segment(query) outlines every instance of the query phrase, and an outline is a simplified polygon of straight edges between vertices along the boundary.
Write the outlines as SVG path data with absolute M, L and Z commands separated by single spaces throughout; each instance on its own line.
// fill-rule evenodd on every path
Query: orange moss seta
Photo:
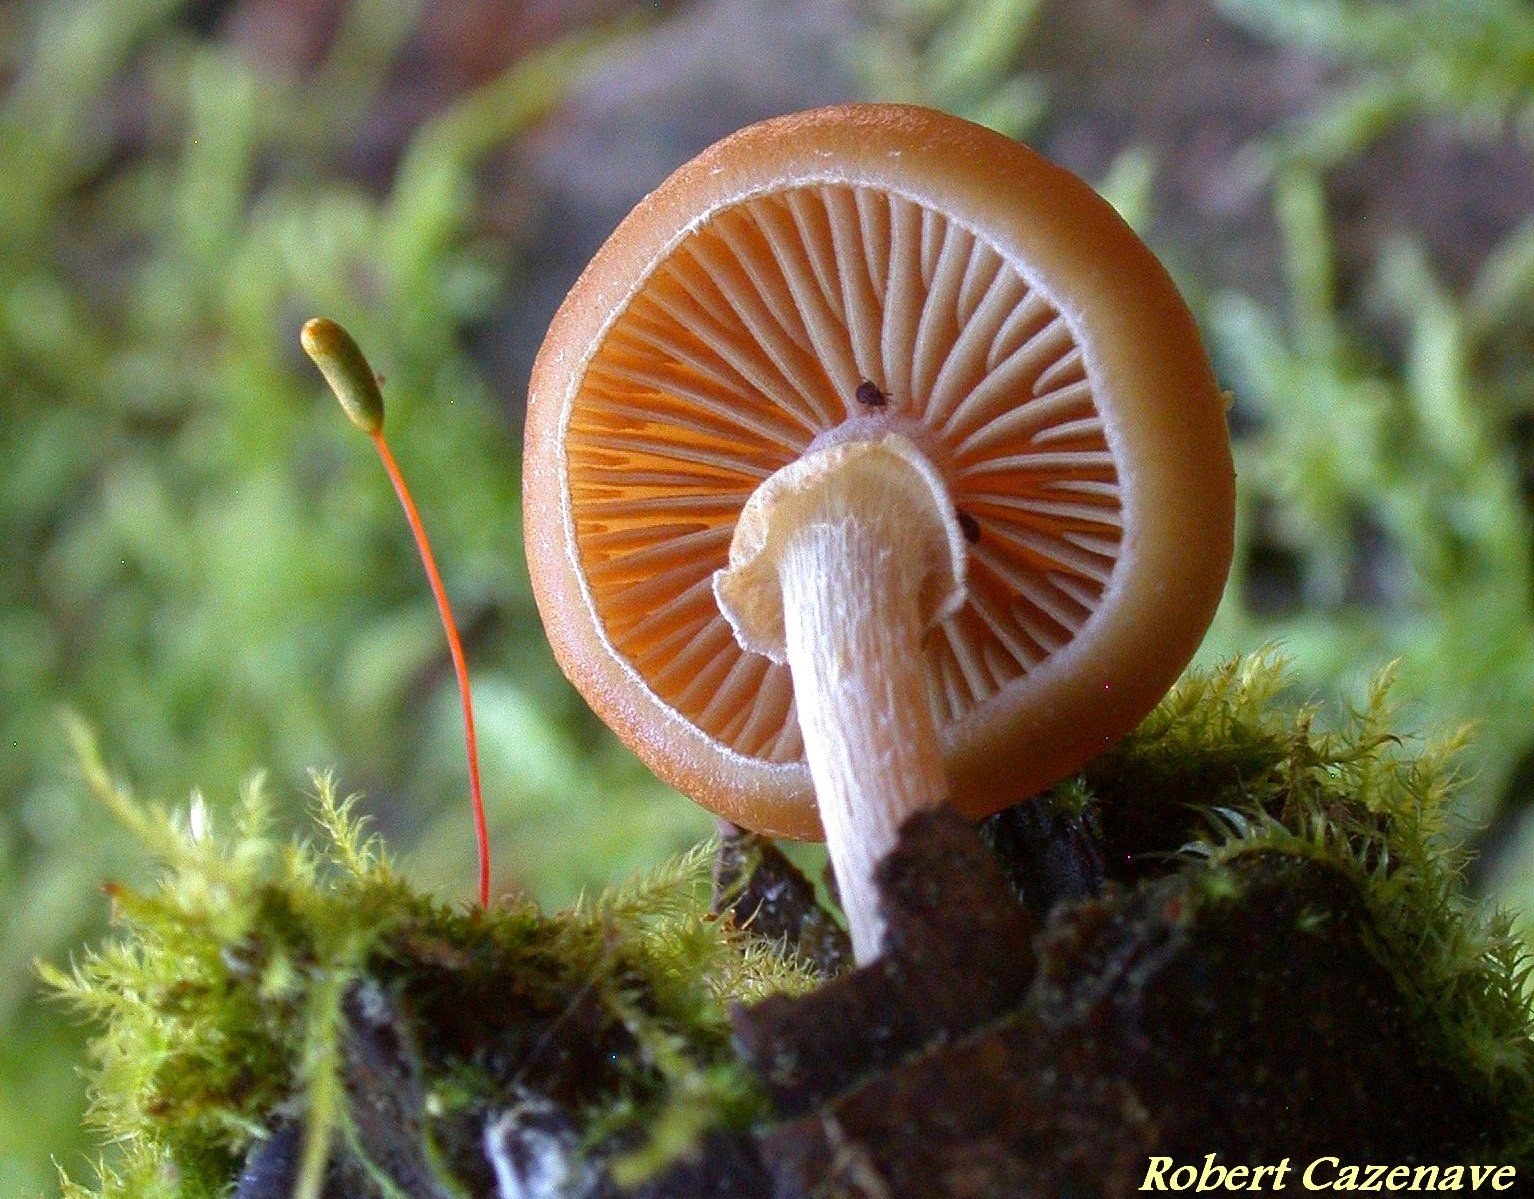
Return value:
M 435 563 L 423 525 L 403 478 L 380 429 L 369 429 L 369 433 L 402 506 L 415 541 L 443 624 L 461 696 L 479 867 L 478 890 L 480 906 L 489 906 L 491 881 L 488 832 L 482 797 L 474 720 L 468 674 L 460 639 L 445 590 Z

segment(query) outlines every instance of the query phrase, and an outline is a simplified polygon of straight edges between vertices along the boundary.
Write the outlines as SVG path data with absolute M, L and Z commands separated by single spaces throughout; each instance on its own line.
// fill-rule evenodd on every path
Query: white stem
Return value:
M 887 519 L 865 521 L 846 515 L 835 523 L 814 523 L 797 531 L 785 545 L 778 564 L 784 603 L 786 647 L 809 768 L 856 960 L 865 963 L 881 954 L 884 926 L 872 872 L 894 845 L 902 822 L 915 812 L 940 805 L 947 795 L 942 754 L 927 692 L 921 642 L 925 624 L 919 606 L 925 564 L 903 558 L 900 531 L 889 529 Z
M 852 438 L 815 451 L 775 473 L 754 492 L 737 525 L 728 567 L 715 575 L 714 592 L 742 647 L 789 663 L 809 769 L 857 961 L 879 957 L 885 929 L 872 872 L 895 844 L 900 825 L 913 813 L 940 805 L 947 795 L 942 746 L 927 691 L 923 636 L 937 622 L 963 604 L 965 545 L 947 487 L 926 457 L 906 438 L 888 433 L 880 438 Z

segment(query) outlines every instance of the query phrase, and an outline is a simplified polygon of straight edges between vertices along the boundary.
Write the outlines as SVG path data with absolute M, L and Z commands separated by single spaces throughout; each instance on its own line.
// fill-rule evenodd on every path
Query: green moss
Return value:
M 52 713 L 61 702 L 81 708 L 102 729 L 133 729 L 114 746 L 127 772 L 174 796 L 205 780 L 213 811 L 229 806 L 224 784 L 264 764 L 278 796 L 300 792 L 308 764 L 332 765 L 377 797 L 411 795 L 392 825 L 413 879 L 470 879 L 473 847 L 459 815 L 466 791 L 458 701 L 432 604 L 390 486 L 297 351 L 298 321 L 317 311 L 344 317 L 388 377 L 392 445 L 412 480 L 478 666 L 496 662 L 502 675 L 485 678 L 479 731 L 487 784 L 517 776 L 515 799 L 492 811 L 496 835 L 567 820 L 568 795 L 601 778 L 601 798 L 645 821 L 626 835 L 560 839 L 560 854 L 527 853 L 518 877 L 542 897 L 560 900 L 686 844 L 707 824 L 607 740 L 594 747 L 540 632 L 520 550 L 518 441 L 485 351 L 492 323 L 518 303 L 518 246 L 495 214 L 508 193 L 493 168 L 611 42 L 601 27 L 543 47 L 470 90 L 399 65 L 421 30 L 421 5 L 341 2 L 312 73 L 252 51 L 263 35 L 229 6 L 153 0 L 40 0 L 0 7 L 0 192 L 7 196 L 0 245 L 0 660 L 0 1054 L 0 1194 L 33 1195 L 50 1181 L 49 1152 L 77 1161 L 81 1098 L 60 1016 L 39 1007 L 27 964 L 97 934 L 99 877 L 129 868 L 134 850 L 115 828 L 81 810 Z M 521 785 L 522 753 L 543 752 L 541 785 Z M 397 101 L 405 75 L 431 111 Z
M 514 1100 L 524 1086 L 554 1097 L 622 1183 L 648 1175 L 716 1127 L 743 1128 L 765 1114 L 760 1094 L 731 1051 L 724 1002 L 812 986 L 814 975 L 767 943 L 705 914 L 706 846 L 647 879 L 551 916 L 526 903 L 481 910 L 448 907 L 406 885 L 325 778 L 317 779 L 313 814 L 319 834 L 300 845 L 273 836 L 261 788 L 248 786 L 229 836 L 214 836 L 199 806 L 180 816 L 137 803 L 106 775 L 85 730 L 74 733 L 91 788 L 166 865 L 160 883 L 147 891 L 112 887 L 118 935 L 67 972 L 43 967 L 51 986 L 94 1021 L 92 1122 L 114 1149 L 94 1189 L 65 1181 L 65 1199 L 195 1199 L 222 1194 L 250 1147 L 281 1119 L 304 1118 L 307 1197 L 315 1194 L 332 1150 L 367 1158 L 371 1140 L 347 1102 L 349 1003 L 384 1007 L 407 1033 L 400 1057 L 424 1090 L 416 1138 L 422 1159 L 440 1163 L 456 1120 Z M 1460 854 L 1446 833 L 1459 737 L 1412 750 L 1393 730 L 1384 676 L 1366 707 L 1336 729 L 1322 730 L 1318 710 L 1284 703 L 1285 669 L 1273 653 L 1187 676 L 1133 735 L 1052 793 L 1071 812 L 1094 806 L 1121 881 L 1178 873 L 1208 905 L 1239 903 L 1248 860 L 1277 855 L 1325 862 L 1353 884 L 1371 915 L 1369 948 L 1397 981 L 1432 1060 L 1513 1121 L 1508 1156 L 1534 1152 L 1534 1037 L 1527 958 L 1505 920 L 1464 898 Z
M 1430 1043 L 1426 1051 L 1496 1110 L 1513 1113 L 1516 1127 L 1509 1155 L 1534 1153 L 1534 996 L 1528 952 L 1509 916 L 1468 899 L 1462 874 L 1466 857 L 1451 829 L 1458 778 L 1454 766 L 1464 733 L 1412 749 L 1396 731 L 1388 696 L 1392 671 L 1377 678 L 1367 705 L 1335 729 L 1322 729 L 1322 712 L 1315 707 L 1281 703 L 1288 680 L 1283 662 L 1271 651 L 1186 677 L 1133 735 L 1059 789 L 1075 805 L 1085 784 L 1118 858 L 1134 854 L 1138 874 L 1184 871 L 1210 900 L 1231 902 L 1239 888 L 1231 864 L 1250 855 L 1279 854 L 1329 863 L 1353 883 L 1371 914 L 1375 956 L 1391 972 Z
M 869 96 L 885 101 L 921 104 L 959 115 L 1014 137 L 1023 137 L 1042 115 L 1047 103 L 1042 80 L 1018 69 L 1043 7 L 1042 0 L 931 0 L 915 5 L 906 0 L 872 0 L 861 15 L 863 28 L 855 51 L 849 57 Z
M 107 776 L 83 725 L 73 731 L 91 788 L 166 864 L 162 879 L 150 890 L 111 887 L 118 935 L 67 971 L 43 966 L 46 981 L 94 1023 L 91 1123 L 115 1149 L 94 1191 L 66 1181 L 65 1195 L 210 1197 L 224 1194 L 249 1149 L 283 1117 L 300 1116 L 305 1124 L 301 1195 L 314 1196 L 338 1144 L 365 1158 L 368 1140 L 346 1101 L 347 1007 L 362 989 L 406 1014 L 403 1027 L 431 1029 L 431 1041 L 401 1052 L 399 1067 L 425 1086 L 421 1155 L 434 1159 L 433 1136 L 463 1112 L 514 1099 L 518 1087 L 536 1085 L 557 1096 L 597 1145 L 622 1147 L 621 1167 L 632 1175 L 667 1161 L 709 1127 L 741 1127 L 760 1113 L 759 1093 L 729 1052 L 724 1000 L 808 986 L 812 976 L 768 947 L 708 918 L 702 895 L 709 855 L 701 848 L 653 876 L 551 916 L 525 902 L 478 910 L 447 906 L 408 887 L 326 778 L 316 778 L 315 839 L 297 844 L 272 836 L 267 803 L 259 786 L 247 787 L 231 834 L 216 837 L 197 803 L 183 816 L 138 803 Z M 547 1079 L 529 1070 L 542 1053 Z
M 1311 127 L 1341 130 L 1362 117 L 1366 124 L 1409 114 L 1447 116 L 1477 130 L 1496 130 L 1511 120 L 1527 133 L 1534 129 L 1534 16 L 1520 0 L 1420 0 L 1406 5 L 1383 0 L 1215 0 L 1221 13 L 1261 35 L 1322 54 L 1353 67 L 1360 76 Z
M 1326 187 L 1333 169 L 1368 165 L 1370 151 L 1387 135 L 1462 136 L 1468 160 L 1517 135 L 1527 144 L 1534 129 L 1534 14 L 1516 0 L 1395 4 L 1380 0 L 1218 0 L 1221 13 L 1260 36 L 1327 62 L 1339 75 L 1297 121 L 1263 131 L 1243 159 L 1270 192 L 1286 283 L 1283 311 L 1236 291 L 1205 297 L 1200 316 L 1214 356 L 1249 427 L 1236 438 L 1240 512 L 1233 579 L 1205 652 L 1218 656 L 1270 641 L 1282 641 L 1299 685 L 1338 701 L 1359 696 L 1363 681 L 1384 662 L 1400 661 L 1398 696 L 1422 726 L 1476 725 L 1458 801 L 1462 835 L 1473 844 L 1496 818 L 1529 802 L 1525 771 L 1532 748 L 1525 714 L 1534 698 L 1534 523 L 1530 520 L 1526 429 L 1534 403 L 1528 316 L 1534 285 L 1534 224 L 1525 221 L 1488 249 L 1461 286 L 1451 284 L 1423 246 L 1429 230 L 1404 228 L 1353 265 L 1352 295 L 1340 296 L 1337 241 Z M 1519 885 L 1534 858 L 1534 835 L 1489 846 L 1505 855 L 1490 879 L 1498 896 L 1523 906 L 1526 937 L 1534 916 Z M 1293 595 L 1264 593 L 1261 561 L 1276 552 L 1292 573 Z M 1445 180 L 1442 211 L 1471 202 Z

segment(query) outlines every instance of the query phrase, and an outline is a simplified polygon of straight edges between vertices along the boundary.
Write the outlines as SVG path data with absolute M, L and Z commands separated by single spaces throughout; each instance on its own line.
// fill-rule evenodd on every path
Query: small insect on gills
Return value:
M 856 389 L 855 396 L 856 402 L 863 406 L 876 409 L 882 409 L 888 406 L 889 397 L 887 393 L 883 391 L 871 380 L 863 380 Z

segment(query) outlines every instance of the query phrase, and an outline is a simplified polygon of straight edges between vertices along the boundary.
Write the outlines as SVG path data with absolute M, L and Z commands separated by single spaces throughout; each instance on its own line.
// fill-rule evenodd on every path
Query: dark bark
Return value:
M 885 956 L 798 997 L 774 997 L 735 1012 L 737 1050 L 770 1096 L 774 1115 L 752 1131 L 707 1133 L 691 1156 L 635 1189 L 618 1188 L 607 1169 L 622 1144 L 592 1145 L 567 1100 L 588 1087 L 580 1017 L 545 1032 L 546 1068 L 518 1083 L 517 1101 L 489 1105 L 455 1131 L 437 1129 L 443 1155 L 474 1194 L 491 1199 L 1003 1199 L 1026 1196 L 1112 1199 L 1137 1193 L 1152 1155 L 1195 1164 L 1215 1152 L 1226 1165 L 1304 1164 L 1316 1157 L 1405 1165 L 1483 1160 L 1511 1141 L 1510 1118 L 1451 1068 L 1439 1028 L 1380 958 L 1382 940 L 1354 877 L 1327 861 L 1264 850 L 1220 864 L 1165 861 L 1161 877 L 1088 885 L 1100 848 L 1089 821 L 1064 840 L 1035 834 L 1058 818 L 1038 810 L 1010 821 L 998 861 L 968 824 L 947 811 L 913 818 L 879 873 L 889 930 Z M 433 1037 L 451 989 L 394 1001 L 387 990 L 365 983 L 347 1002 L 346 1078 L 356 1139 L 340 1157 L 327 1199 L 360 1199 L 380 1193 L 354 1157 L 359 1149 L 409 1199 L 440 1199 L 420 1147 L 422 1090 L 412 1042 Z M 815 922 L 803 904 L 810 885 L 779 857 L 725 842 L 720 869 L 732 895 L 765 905 L 775 938 Z M 238 1199 L 278 1199 L 280 1170 L 296 1161 L 292 1137 L 283 1132 L 251 1154 Z M 1042 926 L 1009 885 L 1010 876 L 1052 912 Z M 1053 899 L 1033 885 L 1053 877 Z

